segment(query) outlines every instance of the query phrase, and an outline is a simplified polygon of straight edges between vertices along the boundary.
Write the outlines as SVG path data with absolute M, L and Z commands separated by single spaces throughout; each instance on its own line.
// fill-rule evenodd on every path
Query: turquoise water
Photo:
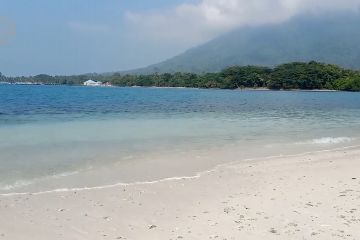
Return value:
M 226 162 L 284 154 L 290 154 L 349 146 L 358 144 L 360 137 L 360 94 L 340 92 L 290 92 L 178 89 L 138 88 L 101 88 L 58 86 L 26 86 L 0 85 L 0 193 L 43 191 L 61 188 L 90 187 L 123 182 L 148 181 L 169 177 L 190 175 Z

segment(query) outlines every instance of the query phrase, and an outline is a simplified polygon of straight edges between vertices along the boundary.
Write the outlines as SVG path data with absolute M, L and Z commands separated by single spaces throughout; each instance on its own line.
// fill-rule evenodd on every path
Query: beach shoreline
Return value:
M 27 239 L 201 239 L 359 239 L 360 231 L 357 227 L 360 222 L 360 178 L 359 174 L 360 164 L 360 147 L 351 147 L 290 156 L 275 157 L 261 160 L 237 162 L 221 165 L 215 169 L 192 177 L 172 179 L 148 183 L 112 186 L 105 188 L 63 191 L 40 194 L 30 194 L 7 196 L 0 196 L 0 239 L 22 240 Z

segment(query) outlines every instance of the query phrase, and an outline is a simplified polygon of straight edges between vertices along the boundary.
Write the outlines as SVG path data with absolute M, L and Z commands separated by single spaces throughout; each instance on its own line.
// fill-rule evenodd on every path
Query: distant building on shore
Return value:
M 90 80 L 88 80 L 84 82 L 83 85 L 88 86 L 101 86 L 104 84 L 102 82 L 98 81 Z

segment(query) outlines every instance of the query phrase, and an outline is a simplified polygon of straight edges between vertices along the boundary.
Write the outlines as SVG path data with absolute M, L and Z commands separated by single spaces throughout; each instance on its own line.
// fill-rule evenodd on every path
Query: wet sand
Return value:
M 18 240 L 81 239 L 87 240 L 108 239 L 219 239 L 223 240 L 238 239 L 302 239 L 360 239 L 360 147 L 321 152 L 236 163 L 220 166 L 213 170 L 191 178 L 175 179 L 151 183 L 109 187 L 98 189 L 6 196 L 0 196 L 0 239 Z

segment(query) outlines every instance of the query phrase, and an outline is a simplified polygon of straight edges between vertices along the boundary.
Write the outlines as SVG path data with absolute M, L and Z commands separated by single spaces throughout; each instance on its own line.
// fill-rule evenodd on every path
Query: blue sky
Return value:
M 0 17 L 5 17 L 7 22 L 16 23 L 16 34 L 4 43 L 0 42 L 0 73 L 11 75 L 24 75 L 44 73 L 55 74 L 65 74 L 112 71 L 139 67 L 162 60 L 181 51 L 179 48 L 161 43 L 149 42 L 135 36 L 125 18 L 126 12 L 141 12 L 155 10 L 160 11 L 184 2 L 179 0 L 153 0 L 149 1 L 133 0 L 63 0 L 59 1 L 45 0 L 0 0 Z
M 227 31 L 244 26 L 283 22 L 296 15 L 309 12 L 314 13 L 326 11 L 359 9 L 360 0 L 209 0 L 54 0 L 0 0 L 0 70 L 3 74 L 15 76 L 24 75 L 33 75 L 42 73 L 53 74 L 74 74 L 94 72 L 107 72 L 131 69 L 141 67 L 164 60 L 182 52 L 189 48 L 205 42 Z M 16 25 L 16 35 L 11 31 Z

